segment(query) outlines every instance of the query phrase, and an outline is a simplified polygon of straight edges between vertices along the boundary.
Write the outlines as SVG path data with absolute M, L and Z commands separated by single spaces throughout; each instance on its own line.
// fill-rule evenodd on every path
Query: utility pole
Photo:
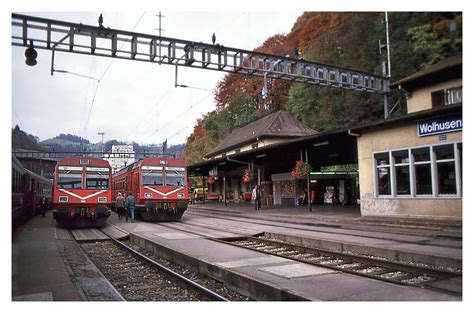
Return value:
M 386 49 L 387 56 L 386 54 L 386 60 L 382 60 L 382 75 L 387 78 L 390 79 L 391 75 L 390 52 L 389 28 L 388 16 L 388 13 L 386 10 L 385 15 L 385 19 L 381 22 L 385 24 L 386 38 L 386 43 L 384 44 L 383 45 L 379 39 L 379 52 L 381 56 L 383 51 L 381 50 Z M 384 117 L 386 120 L 389 116 L 388 99 L 388 93 L 383 94 L 384 102 Z
M 157 29 L 155 29 L 159 31 L 159 36 L 161 39 L 162 33 L 163 30 L 164 32 L 164 29 L 162 29 L 162 23 L 161 25 L 162 19 L 162 17 L 164 17 L 161 13 L 161 11 L 160 10 L 158 15 L 154 15 L 157 16 L 159 19 L 159 28 Z M 162 57 L 161 48 L 161 40 L 160 40 L 159 47 L 159 51 L 158 58 L 160 61 L 161 63 L 161 55 Z

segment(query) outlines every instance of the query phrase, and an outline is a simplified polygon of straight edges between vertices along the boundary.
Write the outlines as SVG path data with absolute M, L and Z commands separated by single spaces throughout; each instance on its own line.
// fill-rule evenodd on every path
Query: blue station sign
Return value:
M 439 134 L 455 131 L 462 130 L 462 117 L 452 117 L 439 119 L 435 119 L 418 123 L 417 127 L 418 131 L 418 136 L 423 137 L 421 136 L 426 136 L 430 135 Z

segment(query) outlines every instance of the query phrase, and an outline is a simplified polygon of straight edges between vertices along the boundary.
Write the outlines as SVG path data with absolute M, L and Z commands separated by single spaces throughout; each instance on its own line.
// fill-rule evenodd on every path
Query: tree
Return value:
M 218 84 L 215 91 L 216 110 L 200 119 L 194 133 L 187 140 L 185 155 L 190 156 L 195 160 L 199 160 L 232 131 L 277 110 L 286 109 L 298 119 L 311 128 L 321 131 L 328 131 L 383 118 L 383 98 L 379 95 L 349 90 L 328 88 L 280 80 L 268 81 L 268 97 L 262 97 L 263 79 L 259 77 L 247 76 L 236 74 L 227 74 Z M 349 68 L 373 74 L 381 75 L 381 61 L 386 56 L 379 53 L 379 41 L 385 42 L 385 24 L 380 22 L 384 19 L 384 12 L 305 12 L 296 20 L 289 34 L 277 34 L 268 38 L 256 51 L 300 58 L 311 61 Z M 391 51 L 391 82 L 396 81 L 420 70 L 424 65 L 433 63 L 462 51 L 462 12 L 389 12 L 389 20 Z M 399 102 L 401 108 L 407 107 L 404 95 L 399 90 L 391 90 L 389 94 L 389 107 Z M 399 110 L 391 114 L 403 115 L 407 111 Z

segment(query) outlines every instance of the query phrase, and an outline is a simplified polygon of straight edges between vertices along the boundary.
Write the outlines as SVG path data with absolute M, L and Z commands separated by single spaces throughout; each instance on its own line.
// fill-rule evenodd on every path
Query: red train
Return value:
M 119 192 L 126 196 L 131 192 L 136 198 L 135 216 L 145 221 L 179 221 L 187 208 L 189 199 L 187 184 L 187 174 L 185 165 L 183 161 L 175 159 L 163 157 L 157 157 L 140 160 L 129 165 L 114 175 L 112 183 L 114 200 Z
M 52 181 L 25 168 L 17 158 L 12 154 L 12 225 L 17 225 L 31 218 L 40 212 L 39 199 L 44 196 L 48 199 L 48 203 L 51 203 Z
M 58 161 L 55 170 L 53 188 L 53 216 L 58 226 L 65 228 L 77 228 L 100 227 L 104 226 L 111 213 L 110 208 L 111 207 L 112 193 L 110 184 L 111 180 L 111 168 L 108 161 L 96 158 L 75 156 L 64 158 Z

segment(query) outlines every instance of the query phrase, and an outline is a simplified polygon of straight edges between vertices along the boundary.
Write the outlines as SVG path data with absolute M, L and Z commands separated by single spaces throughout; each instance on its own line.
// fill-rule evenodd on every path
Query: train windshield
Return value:
M 170 172 L 166 172 L 166 186 L 186 186 L 186 177 L 184 173 Z
M 64 173 L 58 173 L 57 178 L 57 188 L 64 189 L 81 189 L 82 187 L 82 174 Z
M 142 185 L 145 186 L 163 186 L 163 176 L 162 172 L 143 172 L 142 175 Z
M 86 176 L 86 188 L 89 189 L 108 189 L 109 187 L 109 177 L 106 173 L 106 175 L 100 174 L 93 174 L 87 173 Z

